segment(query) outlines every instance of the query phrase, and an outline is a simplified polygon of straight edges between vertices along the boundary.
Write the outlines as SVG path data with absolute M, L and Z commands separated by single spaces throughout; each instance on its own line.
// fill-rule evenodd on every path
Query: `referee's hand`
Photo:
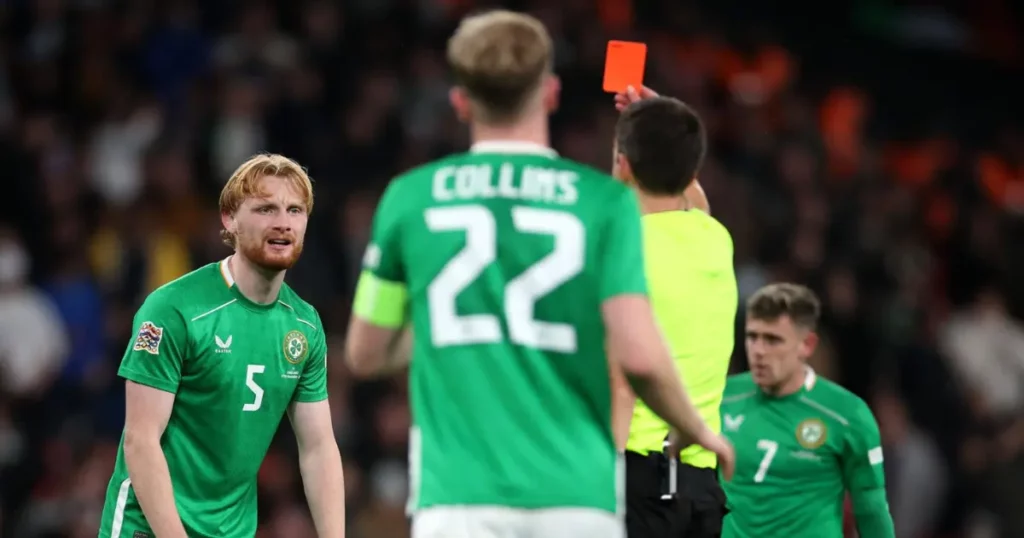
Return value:
M 616 93 L 614 100 L 615 100 L 616 110 L 622 111 L 631 104 L 640 100 L 658 96 L 657 92 L 645 86 L 643 86 L 638 90 L 630 85 L 625 92 Z
M 675 431 L 670 433 L 669 440 L 671 453 L 677 456 L 682 448 L 691 444 L 697 444 L 715 453 L 717 457 L 718 467 L 721 471 L 723 477 L 728 481 L 732 478 L 735 465 L 735 454 L 732 445 L 722 436 L 715 434 L 709 429 L 705 428 L 698 439 L 687 439 Z

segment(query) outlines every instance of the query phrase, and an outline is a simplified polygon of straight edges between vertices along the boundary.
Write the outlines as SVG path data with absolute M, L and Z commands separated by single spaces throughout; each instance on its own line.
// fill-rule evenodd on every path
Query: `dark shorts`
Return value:
M 715 470 L 678 464 L 676 494 L 667 499 L 669 480 L 669 460 L 661 454 L 644 455 L 626 451 L 626 525 L 628 538 L 717 538 L 721 535 L 722 521 L 726 513 L 726 500 Z

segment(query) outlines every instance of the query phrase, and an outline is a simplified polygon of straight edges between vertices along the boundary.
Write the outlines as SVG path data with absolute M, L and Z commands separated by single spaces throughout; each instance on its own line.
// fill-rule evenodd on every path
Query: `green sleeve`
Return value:
M 851 496 L 855 521 L 860 538 L 895 538 L 894 524 L 891 517 L 884 488 L 880 488 L 872 490 L 862 490 Z
M 623 189 L 608 209 L 606 222 L 598 245 L 599 289 L 601 301 L 623 294 L 647 294 L 647 285 L 645 271 L 639 204 L 634 193 L 628 189 Z
M 402 183 L 396 180 L 391 182 L 384 193 L 374 215 L 370 240 L 363 258 L 363 268 L 382 281 L 405 284 L 406 276 L 402 260 L 401 229 L 403 217 L 407 212 L 403 210 L 400 192 Z
M 399 192 L 400 182 L 393 181 L 385 192 L 374 217 L 370 240 L 363 259 L 363 269 L 358 280 L 353 305 L 353 315 L 381 327 L 400 328 L 406 323 L 408 298 L 406 283 L 406 276 L 401 253 L 401 217 L 406 213 L 400 205 Z
M 188 351 L 188 335 L 185 321 L 180 312 L 172 305 L 161 299 L 150 296 L 139 309 L 134 318 L 133 329 L 134 336 L 123 357 L 118 372 L 119 377 L 167 392 L 176 393 L 181 379 L 181 373 Z
M 310 348 L 302 374 L 292 401 L 297 402 L 319 402 L 328 398 L 327 385 L 327 354 L 326 337 L 319 315 L 315 313 L 316 327 L 311 339 Z
M 858 399 L 855 412 L 847 431 L 842 461 L 844 483 L 850 494 L 859 535 L 865 538 L 894 538 L 895 532 L 893 523 L 886 498 L 882 447 L 877 424 L 869 408 L 863 401 Z

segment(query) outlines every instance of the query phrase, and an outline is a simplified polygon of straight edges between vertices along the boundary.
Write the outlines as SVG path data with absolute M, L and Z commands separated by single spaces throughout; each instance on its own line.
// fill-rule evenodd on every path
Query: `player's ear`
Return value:
M 458 119 L 462 122 L 467 123 L 472 120 L 472 108 L 469 97 L 465 90 L 462 87 L 456 86 L 449 90 L 449 101 Z
M 549 114 L 557 111 L 560 103 L 560 97 L 561 85 L 560 80 L 554 73 L 546 76 L 542 84 L 542 99 L 544 108 Z
M 616 151 L 614 159 L 613 176 L 621 181 L 631 185 L 634 183 L 634 178 L 631 166 L 624 154 Z
M 237 232 L 234 214 L 221 212 L 221 219 L 223 228 L 234 236 Z
M 803 340 L 801 343 L 801 350 L 802 354 L 805 358 L 809 358 L 815 351 L 820 340 L 818 335 L 816 332 L 808 330 L 804 336 Z

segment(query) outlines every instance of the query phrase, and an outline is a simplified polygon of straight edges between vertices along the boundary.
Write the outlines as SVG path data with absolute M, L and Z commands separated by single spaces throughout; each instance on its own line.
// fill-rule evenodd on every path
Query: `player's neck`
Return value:
M 690 209 L 690 205 L 685 196 L 657 196 L 646 194 L 638 190 L 637 195 L 640 204 L 642 215 L 657 213 L 684 210 Z
M 285 275 L 285 271 L 271 271 L 258 267 L 244 256 L 237 253 L 228 258 L 228 267 L 239 291 L 244 297 L 257 304 L 270 304 L 277 300 Z
M 801 370 L 799 374 L 793 376 L 787 380 L 780 384 L 772 387 L 764 387 L 761 389 L 768 394 L 775 397 L 785 397 L 799 392 L 803 387 L 807 379 L 808 372 L 806 368 Z
M 515 123 L 503 125 L 487 125 L 475 122 L 470 127 L 472 143 L 502 141 L 527 142 L 550 148 L 550 141 L 547 116 L 542 114 L 532 114 Z

